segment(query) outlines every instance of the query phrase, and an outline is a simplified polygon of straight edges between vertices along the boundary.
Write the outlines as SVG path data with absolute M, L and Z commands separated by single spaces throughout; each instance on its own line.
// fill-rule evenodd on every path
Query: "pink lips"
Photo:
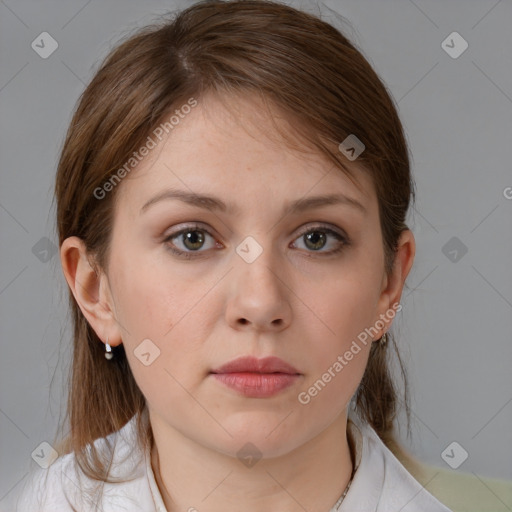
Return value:
M 272 396 L 290 386 L 298 380 L 301 376 L 297 369 L 277 357 L 268 357 L 260 359 L 246 356 L 238 358 L 212 371 L 211 374 L 218 380 L 229 387 L 248 397 L 259 398 L 263 398 Z

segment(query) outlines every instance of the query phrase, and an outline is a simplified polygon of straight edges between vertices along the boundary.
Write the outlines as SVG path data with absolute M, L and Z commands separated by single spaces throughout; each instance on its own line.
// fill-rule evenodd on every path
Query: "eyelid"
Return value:
M 311 231 L 316 230 L 323 230 L 334 233 L 339 236 L 343 240 L 348 242 L 348 237 L 343 230 L 327 223 L 321 224 L 323 223 L 313 223 L 313 225 L 307 224 L 302 228 L 304 229 L 300 228 L 297 238 L 302 235 Z
M 189 223 L 182 223 L 181 227 L 171 233 L 167 233 L 167 229 L 163 237 L 166 238 L 171 238 L 177 235 L 186 230 L 196 230 L 194 229 L 205 231 L 211 234 L 210 232 L 211 228 L 205 224 L 203 224 L 200 222 L 193 222 Z M 180 224 L 177 225 L 180 226 Z

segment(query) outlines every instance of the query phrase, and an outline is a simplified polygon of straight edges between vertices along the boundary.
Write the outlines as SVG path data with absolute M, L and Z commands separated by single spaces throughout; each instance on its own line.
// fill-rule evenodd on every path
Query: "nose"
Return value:
M 282 268 L 278 268 L 279 264 L 276 257 L 272 255 L 270 249 L 265 249 L 254 261 L 250 263 L 235 253 L 235 268 L 229 273 L 232 285 L 230 289 L 231 295 L 228 301 L 226 311 L 227 323 L 236 330 L 279 331 L 289 326 L 292 318 L 292 309 L 289 301 L 291 293 L 290 288 L 286 281 L 286 273 Z

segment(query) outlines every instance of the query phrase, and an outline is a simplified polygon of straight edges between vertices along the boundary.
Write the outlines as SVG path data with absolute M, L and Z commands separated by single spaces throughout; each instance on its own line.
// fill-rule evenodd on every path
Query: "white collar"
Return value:
M 406 469 L 386 446 L 371 426 L 360 420 L 357 415 L 353 414 L 348 417 L 347 429 L 355 447 L 356 470 L 349 490 L 337 512 L 386 512 L 397 510 L 404 512 L 450 512 L 448 508 L 443 505 L 422 486 Z M 157 512 L 167 512 L 161 494 L 157 485 L 152 467 L 150 449 L 144 453 L 144 462 L 143 467 L 147 484 L 146 489 L 142 489 L 142 484 L 137 486 L 141 492 L 146 493 L 149 488 Z M 120 450 L 126 453 L 133 451 L 133 447 L 137 442 L 135 430 L 135 416 L 120 431 L 128 444 L 121 443 Z M 329 512 L 336 512 L 333 507 Z
M 450 510 L 429 493 L 407 470 L 395 456 L 386 446 L 373 428 L 354 414 L 350 417 L 353 426 L 360 443 L 358 448 L 360 457 L 359 466 L 355 474 L 350 488 L 338 512 L 388 512 L 392 511 L 409 512 L 450 512 Z

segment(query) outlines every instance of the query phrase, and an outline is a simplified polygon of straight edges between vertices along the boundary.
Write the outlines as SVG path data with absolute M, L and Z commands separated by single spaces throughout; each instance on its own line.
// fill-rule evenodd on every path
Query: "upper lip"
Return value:
M 231 361 L 211 371 L 211 373 L 234 373 L 243 372 L 266 373 L 276 373 L 299 374 L 299 371 L 291 365 L 277 357 L 272 356 L 259 359 L 251 356 L 242 356 Z

